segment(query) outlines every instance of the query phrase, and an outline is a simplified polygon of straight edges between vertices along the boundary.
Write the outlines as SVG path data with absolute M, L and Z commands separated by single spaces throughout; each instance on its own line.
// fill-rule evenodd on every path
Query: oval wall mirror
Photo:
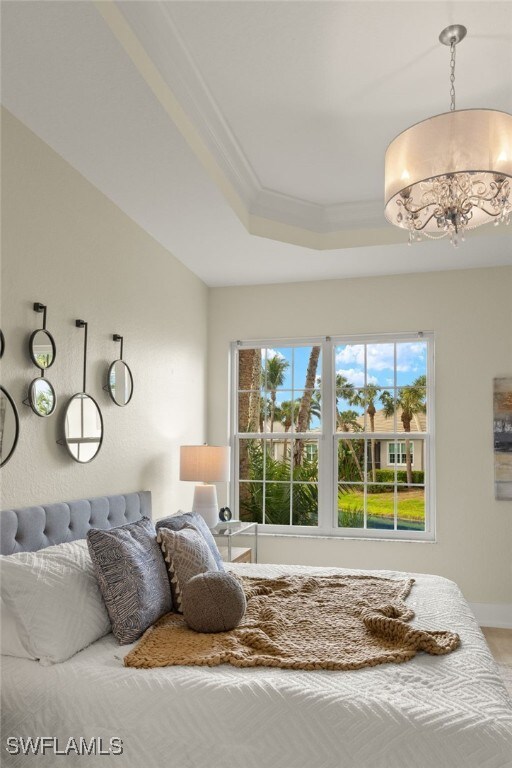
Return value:
M 2 358 L 5 350 L 5 340 L 4 335 L 2 330 L 0 328 L 0 359 Z
M 47 313 L 47 306 L 37 301 L 33 306 L 34 311 L 38 313 L 43 313 L 43 328 L 37 329 L 31 334 L 29 342 L 29 350 L 30 356 L 33 362 L 39 369 L 44 370 L 50 367 L 54 362 L 56 355 L 56 346 L 53 337 L 46 329 Z
M 64 416 L 64 443 L 71 457 L 79 463 L 87 463 L 93 460 L 100 450 L 103 439 L 103 420 L 100 408 L 95 400 L 86 393 L 87 349 L 88 329 L 88 323 L 82 320 L 75 320 L 76 327 L 85 329 L 84 340 L 83 385 L 83 391 L 74 395 L 68 402 Z
M 84 392 L 75 395 L 70 399 L 66 407 L 64 429 L 65 435 L 64 439 L 66 447 L 72 458 L 79 463 L 87 463 L 94 459 L 101 447 L 103 438 L 103 421 L 100 409 L 95 400 Z
M 51 415 L 55 410 L 57 399 L 53 385 L 46 379 L 42 377 L 38 377 L 31 382 L 28 399 L 30 407 L 39 417 L 46 417 Z
M 29 405 L 36 414 L 41 417 L 48 417 L 54 412 L 56 404 L 56 395 L 53 385 L 45 378 L 45 372 L 54 362 L 56 355 L 56 346 L 52 335 L 46 330 L 47 306 L 37 301 L 33 306 L 34 312 L 43 313 L 43 328 L 36 329 L 30 336 L 29 345 L 29 353 L 33 363 L 41 372 L 41 376 L 32 381 L 29 388 L 28 398 L 24 400 L 24 404 Z
M 17 444 L 19 435 L 19 419 L 16 406 L 12 398 L 6 390 L 0 386 L 0 467 L 5 465 L 13 454 Z
M 31 334 L 29 345 L 29 350 L 32 361 L 39 369 L 44 370 L 50 367 L 54 362 L 56 354 L 56 348 L 54 340 L 51 334 L 47 331 L 43 329 L 38 329 Z
M 113 340 L 121 343 L 120 352 L 120 359 L 114 361 L 109 367 L 106 388 L 115 404 L 122 407 L 127 405 L 131 400 L 133 393 L 133 379 L 131 371 L 128 365 L 123 359 L 123 337 L 117 334 L 113 334 Z

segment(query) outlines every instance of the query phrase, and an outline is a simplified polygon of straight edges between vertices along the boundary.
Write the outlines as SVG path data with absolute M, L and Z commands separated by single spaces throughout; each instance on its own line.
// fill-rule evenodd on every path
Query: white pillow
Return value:
M 46 664 L 62 662 L 111 631 L 110 621 L 101 595 L 85 539 L 57 545 L 34 552 L 26 552 L 0 557 L 1 597 L 16 624 L 16 631 L 22 646 L 29 658 L 35 658 Z
M 0 631 L 1 635 L 0 646 L 0 651 L 2 655 L 15 656 L 15 657 L 32 659 L 34 658 L 23 646 L 19 633 L 16 621 L 14 616 L 2 598 L 0 596 Z

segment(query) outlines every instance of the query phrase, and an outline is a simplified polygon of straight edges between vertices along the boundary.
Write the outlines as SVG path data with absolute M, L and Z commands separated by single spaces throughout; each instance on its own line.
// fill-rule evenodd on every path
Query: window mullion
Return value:
M 319 511 L 318 522 L 319 528 L 325 531 L 333 531 L 333 521 L 334 488 L 336 484 L 336 479 L 333 475 L 333 453 L 334 443 L 332 436 L 335 431 L 335 378 L 334 347 L 331 339 L 326 339 L 322 345 L 321 399 L 322 407 L 322 433 L 319 439 L 319 457 L 318 466 L 319 470 L 318 485 L 318 505 Z

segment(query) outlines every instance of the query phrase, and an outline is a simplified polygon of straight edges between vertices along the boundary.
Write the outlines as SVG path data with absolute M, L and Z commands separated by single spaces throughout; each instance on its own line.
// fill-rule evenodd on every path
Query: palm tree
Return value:
M 261 406 L 260 399 L 260 384 L 259 380 L 260 368 L 260 349 L 240 349 L 238 355 L 238 363 L 239 385 L 240 394 L 239 399 L 239 432 L 248 432 L 257 431 Z
M 320 346 L 313 346 L 311 350 L 306 374 L 305 387 L 300 403 L 299 411 L 297 419 L 297 433 L 306 432 L 311 419 L 311 408 L 312 400 L 321 348 Z M 302 462 L 303 444 L 303 440 L 296 440 L 294 450 L 294 467 L 301 466 Z
M 239 432 L 256 432 L 260 421 L 261 406 L 260 401 L 260 383 L 259 378 L 261 367 L 261 349 L 240 349 L 238 355 L 238 370 L 240 395 L 239 396 Z M 249 477 L 249 472 L 251 459 L 249 449 L 249 440 L 239 440 L 239 465 L 241 477 Z M 239 502 L 241 510 L 249 502 L 250 490 L 246 483 L 240 484 Z
M 299 400 L 288 400 L 282 402 L 279 408 L 279 415 L 280 421 L 284 428 L 285 433 L 288 433 L 293 422 L 296 422 L 299 406 Z M 283 456 L 286 457 L 288 448 L 288 440 L 285 438 L 283 445 Z
M 320 419 L 321 417 L 321 402 L 319 390 L 315 390 L 312 394 L 309 408 L 307 425 L 308 431 L 311 427 L 311 423 L 314 417 Z
M 374 384 L 368 384 L 361 392 L 355 392 L 349 402 L 354 405 L 363 407 L 369 417 L 370 423 L 370 432 L 375 433 L 375 420 L 376 408 L 375 403 L 379 395 L 379 390 Z M 371 457 L 372 481 L 376 483 L 376 440 L 372 436 L 371 441 Z
M 301 401 L 299 399 L 291 401 L 284 401 L 278 406 L 276 406 L 276 420 L 278 419 L 283 426 L 285 433 L 289 432 L 293 423 L 297 424 Z M 320 394 L 316 391 L 312 395 L 308 419 L 308 431 L 310 428 L 313 417 L 320 418 L 321 414 Z M 285 457 L 288 447 L 288 440 L 285 440 L 283 448 Z
M 346 410 L 344 411 L 337 411 L 337 428 L 344 432 L 359 432 L 363 429 L 358 420 L 359 414 L 353 410 Z M 356 452 L 354 448 L 352 439 L 345 440 L 353 460 L 356 466 L 361 481 L 364 481 L 364 476 L 362 468 Z
M 337 403 L 340 398 L 345 400 L 350 403 L 353 397 L 354 397 L 355 389 L 354 385 L 348 381 L 348 379 L 338 372 L 336 375 L 336 399 Z
M 270 394 L 270 432 L 273 432 L 273 428 L 275 419 L 277 389 L 283 386 L 285 378 L 285 373 L 289 366 L 289 362 L 284 358 L 275 354 L 273 357 L 266 359 L 263 371 L 265 385 Z
M 426 376 L 422 375 L 412 382 L 411 386 L 400 389 L 395 400 L 390 393 L 386 391 L 380 396 L 384 407 L 384 413 L 386 417 L 392 416 L 395 412 L 401 411 L 401 419 L 405 434 L 411 433 L 411 424 L 413 420 L 416 420 L 419 413 L 426 413 Z M 410 445 L 410 440 L 407 436 L 405 441 L 407 484 L 412 485 L 412 463 Z

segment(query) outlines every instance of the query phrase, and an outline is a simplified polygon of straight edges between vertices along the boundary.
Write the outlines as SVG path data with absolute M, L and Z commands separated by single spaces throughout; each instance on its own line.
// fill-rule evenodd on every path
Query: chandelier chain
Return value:
M 450 82 L 451 84 L 450 89 L 451 103 L 450 107 L 450 111 L 455 111 L 456 108 L 455 103 L 455 75 L 456 53 L 456 39 L 452 37 L 450 45 L 451 56 L 450 59 Z

